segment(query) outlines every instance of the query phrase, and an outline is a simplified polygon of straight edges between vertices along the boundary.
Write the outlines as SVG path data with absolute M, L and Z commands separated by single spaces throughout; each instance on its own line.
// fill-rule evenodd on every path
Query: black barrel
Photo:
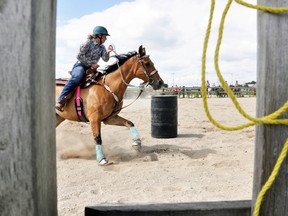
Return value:
M 152 95 L 151 106 L 151 125 L 152 137 L 157 138 L 173 138 L 177 137 L 178 112 L 177 97 L 177 95 L 154 95 L 153 97 Z

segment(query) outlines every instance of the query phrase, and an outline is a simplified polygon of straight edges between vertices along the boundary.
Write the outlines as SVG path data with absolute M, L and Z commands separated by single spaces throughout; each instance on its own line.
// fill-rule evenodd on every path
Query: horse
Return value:
M 107 125 L 124 126 L 129 129 L 133 140 L 132 147 L 137 151 L 141 151 L 141 141 L 140 136 L 133 122 L 118 115 L 122 109 L 124 93 L 132 80 L 136 78 L 143 80 L 143 84 L 146 84 L 152 86 L 154 90 L 160 89 L 164 83 L 150 58 L 146 53 L 145 48 L 141 45 L 138 50 L 138 54 L 136 51 L 130 52 L 126 55 L 116 55 L 118 62 L 107 69 L 103 76 L 90 86 L 81 90 L 81 96 L 83 103 L 83 110 L 88 121 L 89 121 L 94 139 L 96 144 L 96 159 L 100 165 L 106 165 L 110 164 L 107 158 L 104 156 L 103 151 L 101 133 L 101 122 Z M 77 115 L 74 103 L 68 102 L 63 112 L 61 112 L 56 109 L 56 127 L 65 120 L 76 121 L 80 121 Z M 58 98 L 63 88 L 63 86 L 56 85 L 56 99 Z M 71 98 L 72 101 L 76 99 L 75 93 Z

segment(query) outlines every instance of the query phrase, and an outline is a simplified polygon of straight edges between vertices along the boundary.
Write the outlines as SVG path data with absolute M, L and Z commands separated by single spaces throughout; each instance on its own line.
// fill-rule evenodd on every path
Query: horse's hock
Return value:
M 152 137 L 157 138 L 173 138 L 177 137 L 178 114 L 177 96 L 178 95 L 154 95 L 153 97 L 152 95 L 151 106 L 151 133 Z

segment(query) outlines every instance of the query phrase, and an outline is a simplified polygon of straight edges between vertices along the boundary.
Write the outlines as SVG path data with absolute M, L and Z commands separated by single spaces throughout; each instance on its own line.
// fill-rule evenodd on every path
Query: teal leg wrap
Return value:
M 134 126 L 130 128 L 130 132 L 132 136 L 133 140 L 137 140 L 140 139 L 139 133 L 138 132 L 136 128 L 136 126 L 135 128 Z
M 100 161 L 105 158 L 103 152 L 102 145 L 96 145 L 96 158 L 99 162 Z

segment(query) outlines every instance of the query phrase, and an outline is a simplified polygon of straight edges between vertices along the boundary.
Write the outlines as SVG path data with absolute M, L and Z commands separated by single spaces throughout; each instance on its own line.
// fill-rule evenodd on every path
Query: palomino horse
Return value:
M 154 64 L 146 53 L 145 49 L 141 45 L 138 52 L 131 52 L 123 57 L 118 56 L 119 62 L 114 68 L 110 74 L 107 69 L 107 74 L 103 76 L 96 83 L 86 88 L 81 90 L 81 95 L 83 102 L 85 115 L 90 124 L 95 142 L 96 142 L 96 158 L 101 166 L 108 164 L 108 161 L 103 154 L 101 132 L 101 122 L 109 125 L 126 126 L 130 131 L 133 141 L 134 141 L 132 145 L 136 150 L 140 151 L 141 147 L 141 141 L 137 130 L 132 122 L 119 116 L 118 114 L 122 107 L 124 94 L 128 86 L 132 79 L 137 78 L 152 86 L 154 90 L 160 89 L 164 83 L 154 66 Z M 67 104 L 63 112 L 59 112 L 56 108 L 56 127 L 66 119 L 73 121 L 79 121 L 73 101 L 75 100 L 75 95 L 71 98 L 71 102 Z M 64 86 L 56 86 L 56 97 L 57 99 Z

